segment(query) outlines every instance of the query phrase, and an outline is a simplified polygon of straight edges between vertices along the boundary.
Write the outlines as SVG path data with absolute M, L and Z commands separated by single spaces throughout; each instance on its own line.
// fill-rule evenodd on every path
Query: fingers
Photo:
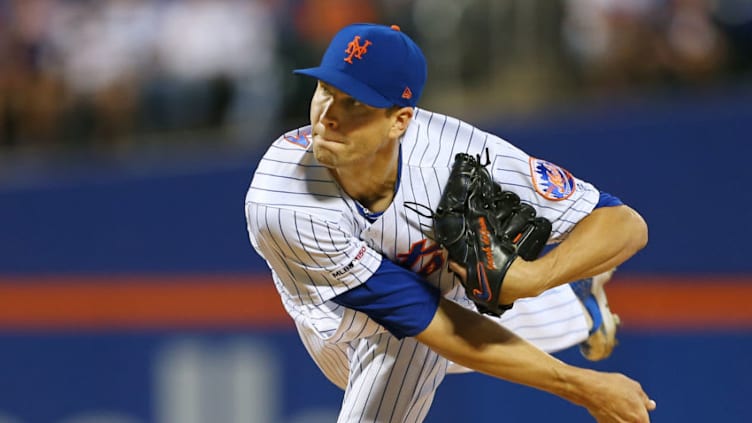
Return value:
M 641 422 L 648 423 L 650 422 L 650 417 L 647 412 L 654 411 L 657 405 L 655 401 L 649 398 L 645 392 L 641 391 L 643 399 L 643 403 L 646 410 L 639 412 L 643 416 L 637 421 Z
M 647 410 L 649 411 L 653 411 L 657 406 L 656 402 L 649 397 L 647 393 L 643 390 L 641 386 L 640 387 L 640 392 L 644 403 Z
M 467 274 L 465 267 L 455 262 L 450 260 L 448 263 L 449 270 L 453 273 L 460 277 L 463 282 L 466 278 Z
M 656 401 L 652 400 L 638 382 L 620 374 L 606 374 L 614 378 L 607 384 L 611 389 L 599 391 L 607 395 L 599 397 L 588 409 L 599 423 L 651 423 L 650 412 L 656 409 Z

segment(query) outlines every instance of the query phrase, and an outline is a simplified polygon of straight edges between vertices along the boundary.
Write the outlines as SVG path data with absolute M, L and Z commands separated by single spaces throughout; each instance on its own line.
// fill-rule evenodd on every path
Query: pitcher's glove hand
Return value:
M 499 298 L 506 272 L 518 255 L 526 260 L 533 260 L 537 258 L 550 236 L 551 224 L 546 218 L 536 217 L 536 211 L 531 205 L 520 203 L 520 198 L 513 192 L 505 191 L 492 179 L 485 165 L 479 164 L 480 159 L 463 153 L 456 155 L 449 179 L 433 217 L 433 229 L 436 240 L 448 250 L 449 259 L 466 267 L 467 278 L 463 283 L 467 295 L 476 305 L 479 312 L 498 316 L 513 306 L 499 304 Z

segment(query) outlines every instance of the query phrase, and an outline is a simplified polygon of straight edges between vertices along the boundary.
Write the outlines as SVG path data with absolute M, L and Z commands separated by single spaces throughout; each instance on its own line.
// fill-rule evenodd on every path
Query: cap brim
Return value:
M 318 67 L 293 70 L 293 73 L 313 77 L 333 86 L 349 95 L 359 101 L 367 105 L 378 108 L 388 108 L 394 105 L 393 103 L 371 88 L 367 85 L 347 74 L 337 70 L 333 69 Z

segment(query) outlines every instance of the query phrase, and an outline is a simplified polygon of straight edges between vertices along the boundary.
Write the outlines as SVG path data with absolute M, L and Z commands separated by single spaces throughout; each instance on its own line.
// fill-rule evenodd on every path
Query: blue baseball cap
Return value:
M 359 23 L 346 26 L 337 33 L 329 45 L 318 67 L 294 70 L 293 73 L 310 76 L 333 86 L 365 104 L 379 108 L 415 106 L 422 93 L 427 76 L 427 66 L 425 58 L 419 47 L 395 25 L 389 26 Z

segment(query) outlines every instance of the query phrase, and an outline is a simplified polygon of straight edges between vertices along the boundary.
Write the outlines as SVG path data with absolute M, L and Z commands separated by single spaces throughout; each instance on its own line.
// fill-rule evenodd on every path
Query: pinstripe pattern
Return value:
M 283 305 L 295 322 L 304 345 L 327 378 L 345 391 L 339 422 L 421 422 L 427 414 L 436 388 L 446 373 L 466 370 L 445 360 L 411 338 L 398 340 L 364 314 L 338 305 L 329 300 L 335 296 L 367 281 L 385 257 L 424 275 L 427 281 L 439 288 L 444 296 L 472 309 L 474 305 L 465 297 L 463 289 L 446 269 L 444 251 L 436 249 L 431 239 L 431 220 L 415 212 L 413 203 L 435 210 L 457 153 L 482 154 L 487 147 L 491 161 L 489 169 L 504 188 L 513 191 L 553 223 L 552 240 L 561 240 L 596 204 L 599 193 L 592 185 L 577 179 L 575 193 L 562 201 L 551 201 L 538 194 L 533 185 L 528 155 L 500 138 L 453 118 L 417 108 L 413 120 L 401 140 L 402 156 L 401 183 L 389 208 L 373 224 L 358 213 L 356 203 L 341 190 L 324 167 L 316 162 L 305 142 L 310 127 L 304 127 L 286 134 L 273 143 L 258 165 L 246 197 L 245 208 L 251 244 L 269 263 Z M 577 344 L 587 337 L 587 329 L 581 306 L 567 285 L 547 291 L 536 298 L 520 300 L 500 318 L 500 323 L 547 351 L 554 351 Z

